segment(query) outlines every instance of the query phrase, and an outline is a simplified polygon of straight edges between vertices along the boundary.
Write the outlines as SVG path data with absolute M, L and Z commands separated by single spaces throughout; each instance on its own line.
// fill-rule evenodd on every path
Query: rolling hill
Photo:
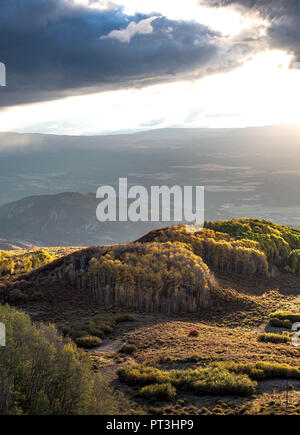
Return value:
M 55 323 L 59 339 L 83 347 L 95 370 L 103 373 L 114 391 L 122 392 L 129 402 L 124 402 L 126 412 L 139 407 L 145 414 L 212 414 L 299 413 L 300 370 L 298 348 L 292 345 L 289 331 L 293 322 L 299 320 L 300 256 L 300 231 L 265 220 L 244 218 L 227 221 L 206 222 L 203 231 L 190 232 L 183 225 L 153 230 L 131 243 L 91 247 L 83 249 L 60 248 L 16 252 L 0 252 L 0 302 L 5 304 L 4 312 L 15 314 L 6 304 L 14 306 L 28 314 L 40 330 L 52 337 L 55 330 L 53 325 L 48 327 L 44 323 Z M 286 391 L 287 380 L 289 384 L 288 406 Z
M 2 298 L 6 301 L 13 301 L 16 290 L 19 298 L 30 301 L 37 291 L 43 299 L 49 297 L 56 304 L 58 300 L 64 300 L 65 295 L 72 299 L 76 292 L 94 301 L 102 307 L 109 308 L 115 307 L 148 312 L 183 313 L 196 313 L 208 308 L 213 310 L 225 303 L 232 308 L 239 304 L 253 307 L 254 301 L 239 292 L 240 283 L 249 280 L 253 283 L 265 282 L 274 278 L 280 281 L 288 271 L 293 273 L 296 280 L 300 270 L 300 231 L 257 219 L 237 219 L 230 221 L 206 222 L 203 230 L 196 232 L 187 231 L 185 225 L 155 230 L 135 241 L 127 244 L 85 248 L 62 256 L 51 262 L 51 255 L 45 251 L 36 251 L 30 260 L 36 262 L 37 268 L 26 274 L 14 274 L 15 265 L 10 263 L 10 273 L 12 280 L 2 286 Z M 223 282 L 224 277 L 230 277 L 231 290 L 219 284 L 219 279 Z

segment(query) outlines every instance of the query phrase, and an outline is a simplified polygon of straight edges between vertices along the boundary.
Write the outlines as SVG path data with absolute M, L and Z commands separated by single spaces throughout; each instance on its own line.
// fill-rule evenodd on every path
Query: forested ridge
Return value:
M 22 265 L 28 261 L 34 270 L 18 279 L 0 285 L 2 300 L 10 302 L 16 299 L 22 300 L 22 294 L 26 299 L 32 282 L 46 284 L 64 280 L 70 285 L 91 296 L 104 307 L 122 306 L 127 309 L 154 312 L 176 313 L 181 312 L 197 312 L 213 305 L 220 292 L 218 283 L 214 276 L 214 272 L 251 277 L 269 277 L 276 265 L 277 270 L 300 273 L 300 231 L 292 228 L 277 225 L 271 222 L 257 219 L 234 219 L 229 221 L 206 222 L 203 229 L 192 232 L 182 225 L 152 231 L 138 240 L 129 244 L 87 248 L 57 259 L 49 263 L 50 257 L 42 251 L 36 251 L 34 258 L 23 255 Z M 8 268 L 6 256 L 0 267 Z M 33 268 L 33 260 L 38 261 L 38 269 Z
M 67 269 L 68 277 L 72 283 L 82 290 L 87 290 L 104 306 L 117 305 L 131 309 L 162 312 L 196 312 L 201 308 L 208 306 L 211 301 L 211 291 L 217 288 L 217 284 L 208 267 L 199 256 L 195 255 L 184 243 L 150 243 L 146 245 L 138 243 L 113 247 L 104 255 L 89 260 L 86 268 L 77 270 L 72 263 Z
M 50 263 L 57 259 L 65 256 L 78 250 L 80 248 L 70 247 L 53 247 L 51 248 L 19 249 L 7 251 L 8 250 L 0 250 L 0 279 L 8 278 L 21 275 L 22 274 L 26 274 L 40 267 Z
M 230 221 L 205 222 L 205 228 L 224 233 L 238 240 L 246 239 L 258 242 L 260 249 L 264 252 L 268 259 L 269 263 L 285 268 L 289 271 L 299 274 L 300 246 L 300 230 L 282 225 L 278 225 L 270 221 L 257 219 L 243 218 L 239 219 L 234 219 Z
M 13 251 L 7 252 L 9 251 L 0 250 L 0 277 L 2 276 L 18 274 L 25 273 L 37 268 L 54 260 L 54 256 L 45 250 L 41 249 L 40 250 L 28 251 L 23 252 L 23 251 L 15 253 Z
M 193 251 L 195 255 L 200 256 L 206 264 L 221 272 L 230 272 L 248 275 L 267 275 L 268 271 L 268 264 L 266 256 L 262 251 L 258 242 L 244 238 L 238 240 L 225 233 L 214 231 L 208 228 L 204 228 L 199 231 L 194 232 L 188 231 L 184 225 L 181 225 L 176 227 L 166 228 L 154 231 L 138 240 L 142 243 L 148 243 L 152 241 L 161 242 L 171 241 L 172 242 L 180 242 L 185 244 Z

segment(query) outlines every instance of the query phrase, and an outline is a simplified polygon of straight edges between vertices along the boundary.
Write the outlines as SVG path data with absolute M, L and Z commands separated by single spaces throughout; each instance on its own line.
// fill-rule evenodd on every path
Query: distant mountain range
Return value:
M 277 223 L 300 226 L 300 126 L 275 126 L 234 129 L 170 129 L 154 130 L 140 133 L 105 136 L 65 136 L 33 134 L 0 133 L 0 205 L 20 200 L 1 209 L 0 236 L 9 240 L 21 239 L 41 243 L 54 243 L 61 242 L 82 244 L 128 241 L 143 234 L 149 229 L 143 225 L 100 225 L 95 220 L 96 199 L 95 192 L 100 185 L 111 185 L 117 187 L 119 177 L 128 177 L 128 185 L 156 186 L 160 185 L 205 186 L 205 216 L 206 220 L 230 219 L 234 217 L 254 217 L 272 220 Z M 88 195 L 73 194 L 61 197 L 61 192 L 81 192 Z M 12 210 L 11 218 L 7 219 L 8 210 Z
M 103 223 L 98 222 L 96 218 L 96 208 L 99 203 L 95 194 L 83 194 L 71 192 L 67 192 L 55 195 L 40 195 L 28 197 L 21 200 L 0 206 L 0 237 L 8 240 L 0 239 L 0 249 L 7 249 L 28 248 L 32 245 L 39 246 L 81 246 L 111 244 L 131 241 L 139 237 L 147 231 L 156 226 L 152 224 L 124 222 L 120 223 L 107 222 Z
M 8 251 L 13 250 L 26 249 L 26 250 L 35 248 L 36 247 L 30 244 L 16 241 L 14 242 L 9 241 L 5 239 L 0 238 L 0 250 L 4 250 Z

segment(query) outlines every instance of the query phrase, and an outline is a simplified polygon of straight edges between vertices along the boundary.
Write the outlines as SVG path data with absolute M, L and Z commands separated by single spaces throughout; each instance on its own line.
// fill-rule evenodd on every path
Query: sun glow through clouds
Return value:
M 298 111 L 300 71 L 288 68 L 293 57 L 280 50 L 266 50 L 255 55 L 243 65 L 231 71 L 213 75 L 199 79 L 184 78 L 174 83 L 158 84 L 139 89 L 133 88 L 72 97 L 48 102 L 11 107 L 0 110 L 0 131 L 37 132 L 64 134 L 101 134 L 122 131 L 130 131 L 169 127 L 243 127 L 253 125 L 299 123 Z M 80 4 L 94 8 L 109 9 L 122 5 L 126 13 L 162 14 L 173 20 L 195 20 L 238 41 L 240 32 L 256 29 L 262 35 L 265 29 L 259 19 L 250 19 L 231 9 L 210 9 L 199 5 L 197 0 L 187 0 L 183 3 L 172 0 L 127 0 L 105 1 L 75 0 Z M 151 18 L 142 29 L 136 24 L 121 31 L 117 29 L 106 36 L 114 39 L 115 43 L 128 44 L 136 34 L 142 34 L 145 38 L 149 36 L 151 25 Z
M 151 86 L 146 88 L 115 91 L 76 97 L 50 102 L 10 108 L 1 112 L 1 131 L 28 131 L 65 134 L 98 134 L 120 130 L 128 130 L 158 128 L 173 126 L 190 127 L 243 127 L 249 125 L 261 125 L 283 123 L 298 123 L 298 102 L 300 98 L 299 83 L 299 72 L 288 68 L 291 57 L 279 51 L 268 51 L 257 56 L 239 69 L 226 74 L 221 74 L 190 82 L 182 82 Z

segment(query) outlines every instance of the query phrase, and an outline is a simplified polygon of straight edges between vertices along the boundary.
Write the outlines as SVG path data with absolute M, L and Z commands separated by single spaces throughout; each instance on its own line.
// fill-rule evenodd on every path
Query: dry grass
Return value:
M 291 338 L 288 332 L 286 332 L 281 334 L 273 333 L 265 333 L 259 334 L 258 339 L 259 342 L 266 342 L 278 344 L 281 343 L 289 343 L 291 342 Z
M 300 415 L 300 391 L 287 389 L 287 391 L 279 392 L 265 393 L 257 397 L 253 400 L 248 402 L 244 405 L 239 408 L 238 410 L 240 414 L 257 415 Z
M 181 399 L 174 403 L 159 407 L 150 407 L 149 412 L 153 414 L 170 415 L 300 415 L 300 391 L 292 389 L 288 391 L 262 393 L 250 399 L 242 399 L 238 400 L 228 399 L 220 399 L 214 400 L 205 398 L 201 403 Z
M 219 327 L 212 325 L 197 322 L 193 323 L 184 321 L 172 321 L 172 320 L 137 328 L 126 335 L 128 340 L 136 345 L 138 349 L 135 355 L 138 362 L 157 363 L 171 363 L 179 365 L 188 362 L 195 362 L 204 363 L 229 360 L 242 362 L 255 361 L 270 361 L 268 360 L 296 365 L 298 364 L 299 352 L 292 344 L 283 343 L 277 344 L 260 342 L 256 341 L 258 336 L 255 330 L 243 328 L 237 328 Z M 190 330 L 194 328 L 200 332 L 198 337 L 189 337 Z

